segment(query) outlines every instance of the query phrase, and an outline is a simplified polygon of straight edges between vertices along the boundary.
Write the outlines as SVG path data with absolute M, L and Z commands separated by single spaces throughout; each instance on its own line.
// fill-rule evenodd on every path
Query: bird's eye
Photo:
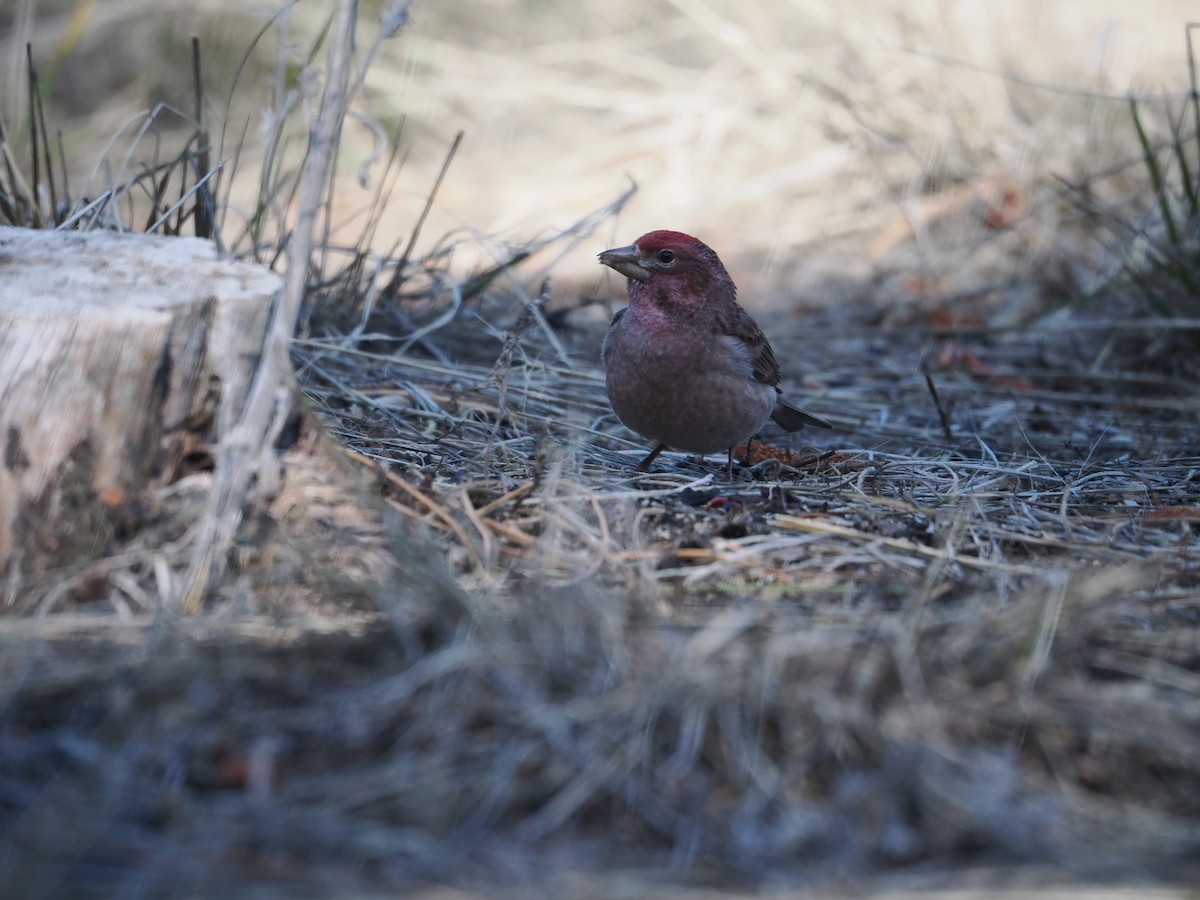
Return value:
M 671 263 L 675 258 L 675 252 L 669 249 L 663 249 L 657 253 L 657 259 L 662 263 L 667 264 Z

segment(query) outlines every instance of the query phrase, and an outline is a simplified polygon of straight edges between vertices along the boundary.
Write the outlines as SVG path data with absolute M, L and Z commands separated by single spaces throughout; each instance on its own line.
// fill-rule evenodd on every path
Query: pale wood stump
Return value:
M 260 267 L 220 258 L 212 244 L 202 240 L 100 232 L 84 234 L 0 228 L 0 576 L 18 570 L 29 575 L 106 553 L 136 524 L 139 505 L 146 492 L 172 481 L 188 470 L 212 465 L 209 454 L 242 413 L 281 278 Z

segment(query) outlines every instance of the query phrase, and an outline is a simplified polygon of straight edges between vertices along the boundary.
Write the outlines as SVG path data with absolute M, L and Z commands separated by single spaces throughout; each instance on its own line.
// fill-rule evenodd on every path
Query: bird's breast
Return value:
M 736 340 L 680 326 L 665 328 L 631 315 L 632 310 L 615 323 L 607 335 L 603 350 L 608 395 L 616 415 L 628 428 L 652 440 L 687 452 L 708 453 L 726 450 L 757 432 L 767 420 L 777 398 L 774 388 L 753 380 L 748 351 Z

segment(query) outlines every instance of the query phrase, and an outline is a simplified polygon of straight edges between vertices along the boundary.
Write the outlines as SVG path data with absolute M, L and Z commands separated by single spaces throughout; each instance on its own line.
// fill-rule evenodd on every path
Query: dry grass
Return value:
M 1150 205 L 1125 94 L 1182 96 L 1187 86 L 1183 27 L 1190 5 L 1172 0 L 1134 14 L 1120 1 L 1010 4 L 1001 10 L 980 2 L 929 3 L 893 8 L 859 0 L 830 8 L 811 2 L 607 3 L 548 10 L 509 0 L 466 20 L 453 4 L 418 7 L 404 38 L 381 46 L 347 132 L 333 225 L 352 236 L 376 196 L 379 139 L 401 128 L 405 165 L 384 213 L 377 250 L 407 233 L 455 133 L 467 132 L 452 177 L 445 182 L 425 233 L 435 239 L 452 232 L 497 236 L 517 245 L 571 227 L 583 210 L 599 208 L 635 180 L 639 199 L 587 249 L 598 250 L 656 227 L 676 227 L 702 236 L 722 253 L 739 283 L 756 287 L 753 304 L 771 307 L 799 295 L 811 306 L 828 303 L 827 280 L 867 281 L 897 272 L 948 281 L 951 293 L 1031 268 L 1060 265 L 1064 231 L 1077 233 L 1072 253 L 1090 262 L 1115 244 L 1071 202 L 1058 202 L 1062 182 L 1094 179 L 1095 196 L 1126 216 Z M 241 7 L 214 17 L 200 8 L 111 3 L 97 5 L 76 43 L 65 43 L 68 0 L 38 0 L 27 26 L 20 15 L 0 38 L 0 57 L 9 63 L 7 121 L 22 122 L 22 43 L 31 39 L 43 69 L 53 65 L 62 90 L 49 105 L 71 149 L 93 134 L 113 135 L 130 113 L 163 99 L 190 111 L 184 33 L 203 35 L 211 116 L 218 121 L 251 25 Z M 247 135 L 230 217 L 250 216 L 259 190 L 256 137 L 275 128 L 284 102 L 301 105 L 313 94 L 306 67 L 325 12 L 301 3 L 277 20 L 237 82 L 222 159 Z M 952 236 L 927 231 L 939 208 L 985 204 L 998 188 L 1012 190 L 1033 215 L 1017 235 L 996 245 L 975 218 Z M 595 282 L 587 253 L 537 259 L 561 280 Z M 298 131 L 288 130 L 277 172 L 287 172 L 303 151 Z M 1168 134 L 1165 110 L 1151 102 L 1146 111 L 1152 138 Z M 455 263 L 461 272 L 491 257 L 467 241 Z M 93 152 L 74 152 L 76 189 L 97 165 Z M 991 263 L 964 276 L 961 261 L 978 255 L 993 246 Z M 127 55 L 100 51 L 123 39 L 135 45 Z M 154 128 L 169 135 L 174 120 L 164 115 Z M 369 43 L 375 23 L 364 16 L 363 43 Z M 120 173 L 123 144 L 107 160 Z
M 813 313 L 805 333 L 837 337 L 788 347 L 830 360 L 805 401 L 845 429 L 782 463 L 768 458 L 722 484 L 720 464 L 667 456 L 655 475 L 632 474 L 637 448 L 608 415 L 594 361 L 595 328 L 537 327 L 536 298 L 497 291 L 445 317 L 449 299 L 380 304 L 360 336 L 329 333 L 346 310 L 320 302 L 294 355 L 307 393 L 384 501 L 338 490 L 311 439 L 290 456 L 291 485 L 264 513 L 287 527 L 281 537 L 243 535 L 241 579 L 211 598 L 212 615 L 189 621 L 161 614 L 10 620 L 6 747 L 7 856 L 0 877 L 47 892 L 169 890 L 184 871 L 203 892 L 245 890 L 251 884 L 395 887 L 426 879 L 487 885 L 500 871 L 515 893 L 554 890 L 553 872 L 675 866 L 703 884 L 867 878 L 908 865 L 1038 864 L 1056 880 L 1192 879 L 1200 837 L 1195 741 L 1200 728 L 1200 628 L 1194 524 L 1200 512 L 1193 370 L 1135 372 L 1084 327 L 942 338 Z M 443 323 L 399 355 L 381 325 L 402 307 L 410 323 Z M 946 437 L 917 361 L 925 355 L 951 430 Z M 106 603 L 103 591 L 60 612 Z
M 1031 9 L 997 14 L 966 4 L 873 13 L 869 40 L 804 2 L 780 22 L 759 2 L 731 29 L 732 6 L 665 4 L 555 17 L 529 52 L 511 54 L 519 22 L 496 15 L 493 30 L 439 44 L 437 12 L 399 45 L 413 73 L 400 103 L 423 129 L 448 126 L 469 101 L 510 122 L 535 105 L 546 118 L 456 162 L 439 210 L 490 234 L 547 213 L 519 239 L 452 234 L 404 269 L 398 253 L 327 245 L 292 356 L 305 394 L 345 454 L 306 423 L 279 492 L 243 526 L 228 577 L 191 619 L 157 608 L 155 584 L 185 565 L 187 525 L 212 479 L 173 486 L 124 560 L 26 583 L 3 624 L 5 717 L 0 728 L 0 883 L 40 895 L 402 890 L 429 879 L 524 894 L 580 892 L 570 873 L 631 869 L 634 894 L 669 879 L 707 885 L 855 884 L 908 868 L 1032 865 L 1050 881 L 1195 883 L 1200 837 L 1199 415 L 1191 322 L 1116 316 L 1137 307 L 1101 251 L 1117 210 L 1142 215 L 1138 145 L 1112 139 L 1115 101 L 997 79 L 993 70 L 1035 60 L 1027 80 L 1074 84 L 1078 54 L 1041 51 L 1090 26 L 1052 18 L 1030 32 Z M 644 448 L 615 422 L 604 399 L 595 350 L 616 291 L 572 273 L 606 229 L 630 237 L 647 226 L 682 225 L 742 250 L 735 273 L 753 298 L 823 284 L 814 301 L 763 313 L 793 395 L 839 428 L 779 447 L 771 432 L 729 484 L 719 464 L 666 454 L 650 476 L 631 472 Z M 523 151 L 588 124 L 596 139 L 536 159 Z M 1051 174 L 1086 183 L 1104 211 L 1084 213 Z M 1127 84 L 1125 44 L 1114 39 L 1104 91 Z M 626 161 L 644 190 L 607 210 Z M 972 48 L 973 73 L 930 57 L 933 48 Z M 562 219 L 522 175 L 528 165 L 570 214 Z M 829 252 L 804 275 L 785 251 Z M 497 266 L 485 283 L 462 274 L 471 258 Z M 630 892 L 607 878 L 587 884 L 592 896 Z M 975 28 L 973 16 L 1006 16 L 1012 28 Z M 503 183 L 487 182 L 499 154 L 507 161 Z M 855 265 L 843 265 L 849 237 L 860 243 Z M 372 112 L 389 101 L 373 81 Z

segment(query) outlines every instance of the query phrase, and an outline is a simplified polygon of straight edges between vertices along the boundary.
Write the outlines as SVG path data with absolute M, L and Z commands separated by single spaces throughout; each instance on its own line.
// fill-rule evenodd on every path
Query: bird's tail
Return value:
M 796 432 L 807 425 L 825 429 L 832 430 L 834 426 L 825 420 L 800 410 L 781 398 L 776 404 L 771 414 L 771 419 L 787 432 Z

